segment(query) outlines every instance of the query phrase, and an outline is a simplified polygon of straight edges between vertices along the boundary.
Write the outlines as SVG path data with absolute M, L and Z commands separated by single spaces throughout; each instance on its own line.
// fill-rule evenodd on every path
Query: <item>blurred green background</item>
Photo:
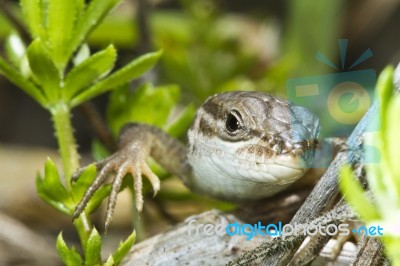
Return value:
M 398 33 L 397 26 L 400 21 L 399 1 L 348 0 L 315 1 L 309 0 L 273 1 L 183 0 L 179 1 L 165 0 L 125 0 L 90 37 L 89 44 L 93 52 L 112 43 L 119 49 L 119 64 L 121 65 L 144 52 L 163 48 L 164 54 L 156 69 L 147 76 L 145 81 L 150 81 L 156 85 L 175 85 L 181 88 L 177 102 L 184 108 L 189 102 L 197 106 L 210 95 L 218 92 L 230 90 L 253 90 L 268 91 L 284 95 L 286 81 L 290 78 L 327 73 L 336 71 L 315 60 L 315 54 L 320 51 L 335 63 L 340 63 L 337 39 L 350 39 L 346 61 L 347 66 L 354 62 L 368 47 L 372 49 L 375 56 L 353 69 L 374 69 L 378 72 L 389 63 L 396 63 L 399 57 L 397 37 Z M 47 113 L 5 79 L 0 76 L 0 142 L 56 147 L 56 143 Z M 4 38 L 12 31 L 15 24 L 10 17 L 21 23 L 18 2 L 2 0 L 0 14 L 0 44 L 4 45 Z M 131 103 L 121 95 L 128 93 L 121 89 L 113 97 L 113 105 L 107 109 L 108 96 L 102 96 L 94 102 L 102 113 L 109 116 L 118 113 L 123 106 Z M 74 119 L 78 141 L 82 151 L 87 151 L 91 148 L 92 134 L 87 124 L 80 114 L 75 114 Z M 130 94 L 139 86 L 141 82 L 136 82 L 128 88 Z M 123 120 L 112 124 L 115 133 Z

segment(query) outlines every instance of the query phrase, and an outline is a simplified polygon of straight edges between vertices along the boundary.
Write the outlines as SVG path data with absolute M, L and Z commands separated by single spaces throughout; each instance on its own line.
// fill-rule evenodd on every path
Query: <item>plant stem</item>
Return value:
M 70 110 L 67 105 L 63 102 L 59 102 L 51 108 L 51 112 L 53 120 L 61 156 L 64 172 L 65 180 L 65 184 L 68 190 L 71 190 L 71 177 L 73 172 L 79 168 L 79 156 L 77 151 L 77 147 L 73 133 L 73 129 L 71 123 L 71 115 Z
M 75 139 L 73 133 L 73 128 L 71 122 L 71 113 L 69 108 L 66 103 L 62 102 L 57 102 L 50 110 L 54 124 L 56 135 L 58 142 L 61 157 L 63 165 L 64 173 L 64 177 L 65 185 L 68 191 L 71 191 L 71 177 L 73 172 L 79 168 L 79 155 L 77 151 L 77 147 Z M 87 240 L 89 236 L 91 224 L 86 215 L 86 213 L 82 213 L 79 217 L 74 224 L 78 233 L 83 248 L 85 251 Z
M 81 212 L 83 213 L 78 217 L 74 223 L 73 223 L 78 233 L 82 248 L 85 254 L 86 254 L 86 247 L 87 241 L 89 237 L 91 229 L 91 224 L 89 224 L 90 220 L 88 218 L 86 213 L 85 212 Z

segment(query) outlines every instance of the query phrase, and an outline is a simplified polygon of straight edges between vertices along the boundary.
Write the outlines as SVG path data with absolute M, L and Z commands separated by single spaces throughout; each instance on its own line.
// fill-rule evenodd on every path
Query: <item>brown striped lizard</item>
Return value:
M 318 141 L 319 123 L 317 116 L 303 107 L 294 105 L 282 98 L 261 92 L 229 92 L 210 96 L 198 110 L 188 134 L 188 142 L 186 146 L 160 129 L 150 125 L 138 123 L 132 123 L 125 126 L 120 134 L 118 151 L 102 161 L 95 163 L 98 174 L 74 212 L 74 219 L 80 215 L 93 194 L 105 181 L 109 175 L 114 175 L 111 192 L 108 201 L 105 223 L 106 228 L 110 225 L 117 198 L 124 176 L 131 174 L 134 180 L 136 207 L 140 212 L 143 206 L 142 185 L 142 175 L 149 180 L 156 194 L 160 187 L 159 178 L 153 173 L 146 161 L 151 156 L 169 172 L 179 177 L 189 189 L 195 192 L 205 194 L 215 198 L 238 202 L 255 200 L 271 196 L 283 190 L 303 176 L 311 164 Z M 85 167 L 75 173 L 73 180 L 78 178 Z

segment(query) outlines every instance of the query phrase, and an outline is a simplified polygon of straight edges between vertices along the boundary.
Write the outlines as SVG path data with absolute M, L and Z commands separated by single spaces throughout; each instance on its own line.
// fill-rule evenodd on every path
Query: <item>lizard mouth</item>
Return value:
M 263 134 L 259 140 L 255 142 L 246 144 L 235 150 L 236 163 L 238 164 L 237 171 L 243 178 L 259 182 L 269 182 L 281 185 L 291 183 L 301 177 L 311 166 L 314 159 L 315 151 L 319 144 L 317 137 L 319 132 L 319 124 L 315 122 L 315 127 L 292 127 L 291 129 L 280 134 L 271 135 L 267 133 Z
M 312 163 L 315 155 L 315 151 L 319 144 L 319 139 L 311 139 L 309 140 L 305 140 L 293 143 L 285 143 L 282 150 L 274 146 L 273 149 L 276 152 L 272 155 L 277 158 L 281 157 L 280 156 L 297 158 L 301 159 L 302 161 L 299 167 L 304 168 L 309 168 Z
M 236 150 L 235 155 L 244 160 L 253 161 L 259 163 L 269 163 L 273 162 L 280 165 L 296 169 L 307 168 L 311 165 L 314 157 L 315 149 L 318 147 L 319 143 L 318 139 L 305 140 L 293 143 L 286 141 L 279 137 L 268 138 L 270 141 L 263 140 L 256 144 L 249 144 Z
M 316 140 L 291 142 L 291 141 L 284 142 L 282 137 L 280 143 L 277 138 L 268 144 L 263 140 L 257 140 L 253 139 L 247 142 L 235 143 L 222 141 L 216 137 L 206 140 L 200 140 L 196 143 L 196 147 L 193 151 L 193 156 L 188 159 L 193 160 L 192 167 L 195 174 L 202 177 L 194 180 L 196 190 L 200 192 L 205 192 L 221 199 L 255 200 L 275 194 L 300 178 L 307 171 L 309 164 L 309 158 L 313 157 L 315 148 L 318 143 Z

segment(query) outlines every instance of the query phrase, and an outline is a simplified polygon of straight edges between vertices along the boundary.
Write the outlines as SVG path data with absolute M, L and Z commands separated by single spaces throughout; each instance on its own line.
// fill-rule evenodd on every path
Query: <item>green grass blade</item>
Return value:
M 358 212 L 365 221 L 372 221 L 380 219 L 380 215 L 374 204 L 371 203 L 367 197 L 366 199 L 365 193 L 360 184 L 356 180 L 354 176 L 350 167 L 345 165 L 340 171 L 340 180 L 339 185 L 344 197 L 349 204 Z
M 385 157 L 390 168 L 391 173 L 382 177 L 387 180 L 393 190 L 393 197 L 397 197 L 396 201 L 400 203 L 400 166 L 398 160 L 400 157 L 400 140 L 399 136 L 400 128 L 399 118 L 400 110 L 400 96 L 396 95 L 390 103 L 387 108 L 387 115 L 386 117 L 388 125 L 383 132 L 384 138 L 387 144 L 384 149 Z
M 391 98 L 392 98 L 393 94 L 393 74 L 394 70 L 393 66 L 387 66 L 380 74 L 378 78 L 376 87 L 379 97 L 380 113 L 381 125 L 383 129 L 386 127 L 386 117 L 387 107 Z

